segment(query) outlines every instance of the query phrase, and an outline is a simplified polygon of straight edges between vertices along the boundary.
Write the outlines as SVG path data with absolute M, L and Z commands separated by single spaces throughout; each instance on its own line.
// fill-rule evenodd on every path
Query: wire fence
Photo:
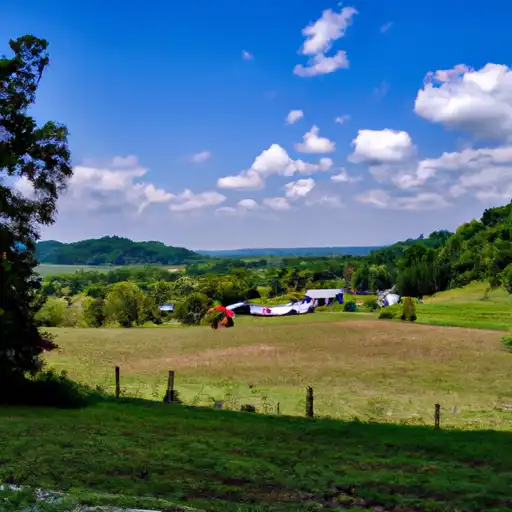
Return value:
M 192 395 L 188 392 L 187 401 L 183 399 L 179 390 L 175 385 L 176 381 L 176 372 L 172 370 L 168 372 L 166 385 L 163 393 L 160 385 L 160 391 L 153 396 L 154 400 L 161 401 L 171 404 L 181 404 L 199 407 L 208 407 L 216 409 L 240 411 L 276 415 L 282 414 L 282 404 L 278 401 L 248 384 L 249 393 L 239 391 L 240 385 L 228 386 L 224 391 L 221 399 L 218 394 L 213 395 L 206 390 L 210 387 L 202 385 L 199 390 Z M 452 420 L 459 411 L 459 407 L 447 407 L 443 409 L 439 403 L 432 404 L 422 417 L 415 415 L 410 418 L 391 417 L 384 410 L 384 406 L 380 408 L 371 400 L 372 415 L 365 415 L 367 421 L 381 421 L 414 425 L 430 426 L 436 429 L 441 429 L 442 415 L 445 419 L 445 427 L 455 428 L 463 426 L 454 424 Z M 324 414 L 317 414 L 315 407 L 316 395 L 313 386 L 306 386 L 303 391 L 303 397 L 300 401 L 300 408 L 305 416 L 309 418 L 330 418 Z M 122 389 L 121 367 L 115 367 L 115 397 L 119 399 L 131 397 L 136 398 L 143 398 L 134 389 L 133 385 Z M 508 424 L 512 419 L 512 404 L 503 403 L 493 408 L 500 413 L 510 413 L 510 418 L 505 419 Z M 470 421 L 464 428 L 481 428 L 487 425 L 474 424 Z M 349 417 L 354 420 L 360 420 L 359 415 L 355 411 Z

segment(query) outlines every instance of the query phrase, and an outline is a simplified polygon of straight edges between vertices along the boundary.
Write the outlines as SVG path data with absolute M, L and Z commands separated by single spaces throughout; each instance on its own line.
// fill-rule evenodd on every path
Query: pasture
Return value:
M 509 385 L 512 379 L 512 356 L 504 351 L 500 341 L 500 333 L 489 330 L 409 324 L 396 321 L 376 320 L 372 314 L 317 313 L 298 317 L 272 318 L 238 318 L 234 329 L 213 331 L 207 327 L 172 329 L 161 328 L 105 329 L 54 329 L 60 349 L 47 355 L 49 367 L 68 371 L 70 377 L 91 385 L 98 385 L 114 391 L 114 366 L 120 365 L 122 393 L 127 396 L 161 400 L 164 394 L 168 370 L 176 370 L 176 387 L 186 404 L 212 405 L 214 401 L 223 401 L 226 408 L 237 408 L 244 403 L 254 404 L 259 412 L 275 412 L 278 402 L 281 414 L 304 415 L 306 386 L 313 386 L 315 394 L 315 414 L 326 417 L 432 425 L 434 403 L 442 404 L 442 424 L 449 427 L 512 429 L 512 392 Z
M 116 266 L 112 265 L 108 266 L 96 265 L 69 265 L 47 264 L 40 264 L 35 269 L 37 273 L 43 277 L 52 275 L 72 274 L 81 271 L 87 272 L 89 271 L 106 272 L 120 268 L 127 268 L 131 269 L 140 267 L 144 269 L 144 265 L 130 265 Z M 168 266 L 162 268 L 167 268 L 171 272 L 177 272 L 182 270 L 185 266 Z

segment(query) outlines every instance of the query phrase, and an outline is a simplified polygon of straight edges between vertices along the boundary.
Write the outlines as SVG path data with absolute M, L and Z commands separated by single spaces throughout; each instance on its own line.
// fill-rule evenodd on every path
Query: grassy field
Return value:
M 183 504 L 207 511 L 237 512 L 343 510 L 420 512 L 467 511 L 505 512 L 511 510 L 512 464 L 512 435 L 508 432 L 435 431 L 431 428 L 271 416 L 168 405 L 104 403 L 77 411 L 42 409 L 0 408 L 0 438 L 9 441 L 1 447 L 0 480 L 49 489 L 71 490 L 80 502 L 92 504 L 128 505 L 169 511 L 183 510 L 170 504 Z
M 383 421 L 431 424 L 434 404 L 439 402 L 443 408 L 443 423 L 449 427 L 512 429 L 512 412 L 502 409 L 512 405 L 512 356 L 502 349 L 499 332 L 407 324 L 400 322 L 376 320 L 372 314 L 316 313 L 297 317 L 240 319 L 234 329 L 214 331 L 206 327 L 183 329 L 54 329 L 60 349 L 48 355 L 49 366 L 68 371 L 71 378 L 113 390 L 115 365 L 121 366 L 121 388 L 126 395 L 160 400 L 163 396 L 168 370 L 176 370 L 176 386 L 186 403 L 210 405 L 215 401 L 225 401 L 224 407 L 238 408 L 242 403 L 253 403 L 259 411 L 275 412 L 278 402 L 282 414 L 303 415 L 305 404 L 305 385 L 314 386 L 316 412 L 320 415 L 347 419 L 355 417 Z
M 66 274 L 74 273 L 80 271 L 90 271 L 107 272 L 119 268 L 143 268 L 145 265 L 127 265 L 121 266 L 79 265 L 65 265 L 45 264 L 41 264 L 36 267 L 36 272 L 42 276 Z M 171 271 L 176 272 L 182 270 L 185 266 L 170 266 L 166 267 Z
M 463 288 L 445 291 L 426 299 L 424 304 L 418 306 L 417 313 L 420 322 L 432 325 L 446 325 L 489 329 L 502 330 L 512 330 L 512 295 L 507 293 L 503 288 L 487 292 L 487 283 L 473 283 Z

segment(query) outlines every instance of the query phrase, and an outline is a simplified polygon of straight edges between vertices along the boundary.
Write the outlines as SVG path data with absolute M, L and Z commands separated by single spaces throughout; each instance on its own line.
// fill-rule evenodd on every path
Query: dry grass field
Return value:
M 206 327 L 171 329 L 55 329 L 60 349 L 48 356 L 49 367 L 67 371 L 73 379 L 113 390 L 115 365 L 121 366 L 121 388 L 125 395 L 159 400 L 163 397 L 168 369 L 176 370 L 176 387 L 186 403 L 203 405 L 224 400 L 224 407 L 233 408 L 243 403 L 252 403 L 261 411 L 274 412 L 278 402 L 282 414 L 303 415 L 305 405 L 305 386 L 312 385 L 315 393 L 315 414 L 345 419 L 358 418 L 414 424 L 431 424 L 435 402 L 442 405 L 442 425 L 469 428 L 512 429 L 512 411 L 506 409 L 512 405 L 512 356 L 504 351 L 499 340 L 501 334 L 494 331 L 409 324 L 378 320 L 372 315 L 320 313 L 300 318 L 272 319 L 241 319 L 233 329 L 214 331 Z

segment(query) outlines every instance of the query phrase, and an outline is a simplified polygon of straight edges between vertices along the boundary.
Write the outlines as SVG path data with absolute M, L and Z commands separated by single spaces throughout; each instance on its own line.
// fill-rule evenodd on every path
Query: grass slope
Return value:
M 166 502 L 182 503 L 210 511 L 240 512 L 338 510 L 352 509 L 436 512 L 462 510 L 467 511 L 506 512 L 512 507 L 512 434 L 503 432 L 434 431 L 430 428 L 279 417 L 189 408 L 172 405 L 118 404 L 105 403 L 82 410 L 71 411 L 0 408 L 0 438 L 8 441 L 1 447 L 0 480 L 52 489 L 73 490 L 86 502 L 102 503 L 98 493 L 116 494 L 125 505 L 151 506 L 151 497 L 160 500 L 160 507 Z M 169 505 L 165 510 L 177 510 Z
M 275 411 L 278 402 L 284 414 L 303 415 L 306 384 L 314 387 L 316 397 L 315 410 L 320 415 L 349 419 L 353 417 L 419 424 L 430 423 L 435 402 L 442 403 L 444 424 L 454 426 L 512 429 L 512 414 L 499 408 L 504 404 L 512 404 L 512 392 L 509 385 L 512 379 L 511 355 L 505 352 L 499 340 L 501 334 L 490 331 L 418 325 L 378 320 L 367 314 L 316 313 L 297 317 L 239 319 L 234 329 L 214 331 L 208 328 L 168 329 L 54 329 L 60 349 L 48 355 L 49 367 L 67 370 L 72 378 L 113 389 L 115 365 L 121 366 L 121 388 L 126 395 L 162 399 L 168 370 L 176 370 L 176 386 L 187 403 L 212 404 L 213 400 L 225 401 L 227 407 L 239 407 L 241 403 L 253 403 L 259 411 Z
M 501 330 L 512 330 L 512 295 L 501 288 L 496 290 L 488 291 L 487 283 L 476 282 L 461 288 L 445 291 L 426 299 L 424 304 L 418 306 L 417 312 L 419 322 L 434 325 L 446 325 Z

